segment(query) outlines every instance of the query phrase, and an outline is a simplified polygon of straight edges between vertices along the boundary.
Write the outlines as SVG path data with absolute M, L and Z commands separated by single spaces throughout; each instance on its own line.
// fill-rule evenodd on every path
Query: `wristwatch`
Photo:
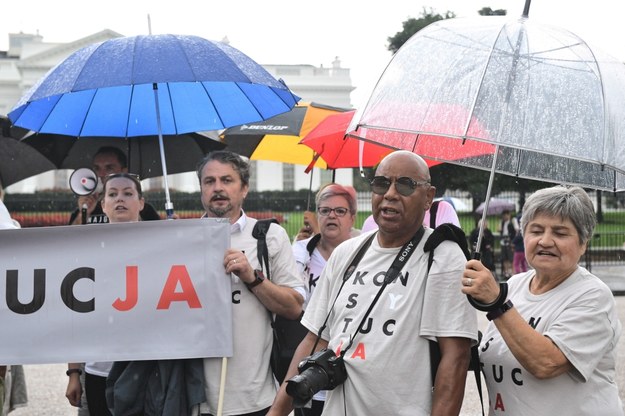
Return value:
M 245 283 L 248 289 L 251 290 L 255 287 L 262 283 L 265 279 L 265 277 L 262 271 L 262 270 L 255 269 L 254 272 L 255 280 L 250 283 Z
M 514 306 L 511 300 L 507 300 L 502 306 L 489 312 L 488 312 L 486 316 L 489 321 L 491 321 L 498 318 L 513 307 Z

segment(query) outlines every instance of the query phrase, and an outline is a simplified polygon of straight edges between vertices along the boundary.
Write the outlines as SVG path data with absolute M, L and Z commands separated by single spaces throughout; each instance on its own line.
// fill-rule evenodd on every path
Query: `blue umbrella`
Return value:
M 245 123 L 260 121 L 290 110 L 299 99 L 281 81 L 277 80 L 256 62 L 238 50 L 220 42 L 214 42 L 195 36 L 173 35 L 147 35 L 116 38 L 80 49 L 53 68 L 24 95 L 8 115 L 14 125 L 38 132 L 80 137 L 130 137 L 159 135 L 167 202 L 166 209 L 169 215 L 173 215 L 173 205 L 170 201 L 162 136 L 221 129 Z

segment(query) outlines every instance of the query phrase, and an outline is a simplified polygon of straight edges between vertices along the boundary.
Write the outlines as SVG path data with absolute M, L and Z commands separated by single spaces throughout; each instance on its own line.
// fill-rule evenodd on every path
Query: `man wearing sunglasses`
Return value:
M 444 200 L 435 200 L 432 204 L 430 209 L 426 211 L 424 218 L 424 224 L 432 228 L 436 228 L 436 226 L 446 223 L 450 223 L 461 228 L 460 220 L 453 206 L 448 202 Z M 373 215 L 370 215 L 364 220 L 361 231 L 364 232 L 370 231 L 378 228 Z
M 429 170 L 424 160 L 412 152 L 398 151 L 385 156 L 371 181 L 372 212 L 380 229 L 345 241 L 334 250 L 327 262 L 301 322 L 309 331 L 296 352 L 287 375 L 287 380 L 297 374 L 297 364 L 313 351 L 327 349 L 343 357 L 347 377 L 344 382 L 328 392 L 323 414 L 336 415 L 392 415 L 401 416 L 458 415 L 461 409 L 471 345 L 477 341 L 477 316 L 461 291 L 461 279 L 466 259 L 456 242 L 444 241 L 434 250 L 433 262 L 428 274 L 428 253 L 424 252 L 424 244 L 433 230 L 423 226 L 424 215 L 432 203 L 436 188 L 431 186 Z M 268 415 L 287 415 L 292 407 L 292 400 L 284 383 Z M 435 373 L 430 367 L 430 341 L 437 342 L 442 356 Z
M 93 157 L 92 168 L 102 183 L 108 175 L 128 172 L 127 163 L 127 158 L 123 151 L 116 147 L 112 146 L 104 146 L 99 149 Z M 105 223 L 109 222 L 99 203 L 100 199 L 100 192 L 96 191 L 88 195 L 79 196 L 78 201 L 78 208 L 70 215 L 69 225 L 82 224 L 81 210 L 86 207 L 87 223 Z M 141 220 L 161 220 L 160 216 L 154 207 L 146 202 L 144 208 L 140 213 Z

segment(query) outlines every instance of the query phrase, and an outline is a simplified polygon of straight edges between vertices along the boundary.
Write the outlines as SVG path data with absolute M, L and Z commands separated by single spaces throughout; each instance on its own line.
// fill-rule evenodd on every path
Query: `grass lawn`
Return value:
M 604 220 L 597 225 L 592 242 L 592 248 L 623 248 L 625 243 L 625 211 L 612 211 L 604 213 Z M 14 212 L 11 216 L 23 225 L 21 227 L 66 225 L 69 218 L 69 212 Z M 303 211 L 285 212 L 263 212 L 249 212 L 254 217 L 262 217 L 275 216 L 283 220 L 282 223 L 291 239 L 296 235 L 303 223 Z M 475 220 L 473 214 L 460 214 L 459 217 L 463 231 L 468 235 L 475 226 Z M 500 222 L 499 216 L 488 216 L 487 221 L 492 232 L 497 236 Z M 365 219 L 369 216 L 371 212 L 358 212 L 354 227 L 360 229 Z M 192 217 L 201 217 L 202 211 L 177 211 L 181 218 Z
M 593 247 L 609 247 L 611 248 L 622 247 L 625 242 L 625 211 L 604 212 L 604 221 L 597 225 L 592 243 Z M 295 236 L 303 223 L 303 212 L 290 212 L 282 214 L 286 221 L 282 224 L 286 229 L 291 239 Z M 474 216 L 471 214 L 460 214 L 459 217 L 462 228 L 465 232 L 468 235 L 475 226 Z M 500 223 L 500 216 L 489 216 L 487 217 L 489 228 L 497 236 Z M 370 212 L 358 212 L 354 227 L 360 229 L 364 221 L 370 214 Z

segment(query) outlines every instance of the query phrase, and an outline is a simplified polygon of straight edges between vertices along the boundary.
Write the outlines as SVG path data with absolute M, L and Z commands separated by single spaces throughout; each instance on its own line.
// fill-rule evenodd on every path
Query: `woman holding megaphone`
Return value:
M 136 175 L 125 173 L 114 173 L 104 178 L 103 197 L 101 203 L 102 210 L 108 218 L 110 223 L 135 222 L 140 220 L 140 213 L 145 204 L 139 179 Z M 105 392 L 106 388 L 106 378 L 113 362 L 91 362 L 84 365 L 85 377 L 85 392 L 90 416 L 111 415 L 106 402 Z M 81 407 L 82 387 L 80 381 L 82 371 L 80 363 L 69 363 L 67 373 L 69 380 L 66 392 L 66 396 L 72 406 Z
M 69 221 L 70 225 L 90 223 L 105 223 L 109 221 L 106 214 L 103 212 L 99 203 L 101 196 L 102 181 L 109 175 L 119 173 L 127 172 L 127 157 L 121 149 L 113 146 L 105 146 L 98 149 L 93 158 L 93 170 L 86 168 L 76 170 L 70 178 L 70 186 L 72 190 L 78 197 L 78 207 L 72 214 Z M 140 220 L 157 220 L 161 219 L 158 213 L 152 205 L 146 202 L 144 207 L 140 213 Z

